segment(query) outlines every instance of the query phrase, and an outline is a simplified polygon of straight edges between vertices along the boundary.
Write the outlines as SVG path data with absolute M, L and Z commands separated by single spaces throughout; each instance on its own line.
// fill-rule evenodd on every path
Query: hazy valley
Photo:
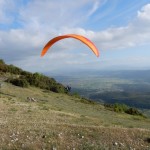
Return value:
M 137 107 L 141 109 L 147 109 L 147 113 L 149 112 L 150 106 L 150 72 L 149 70 L 139 71 L 141 70 L 137 71 L 102 71 L 98 72 L 84 73 L 68 76 L 55 76 L 56 80 L 66 85 L 68 85 L 72 87 L 72 92 L 74 93 L 78 93 L 84 97 L 86 97 L 92 100 L 97 101 L 103 103 L 123 103 L 133 107 Z
M 133 149 L 140 150 L 142 149 L 149 150 L 150 146 L 150 119 L 145 113 L 141 114 L 137 109 L 127 109 L 132 111 L 131 112 L 121 111 L 126 107 L 122 106 L 109 106 L 107 107 L 101 103 L 94 102 L 82 97 L 78 94 L 67 93 L 64 86 L 60 83 L 56 82 L 54 78 L 50 78 L 44 75 L 37 73 L 32 73 L 24 71 L 21 69 L 12 65 L 6 65 L 1 59 L 0 64 L 0 81 L 1 85 L 0 92 L 0 149 L 4 149 L 8 150 L 15 149 L 32 150 L 34 149 L 39 150 L 43 149 L 58 150 L 97 150 L 101 149 L 108 150 L 110 149 L 115 150 L 120 149 L 124 150 Z M 90 77 L 78 78 L 68 78 L 67 85 L 72 85 L 72 92 L 78 92 L 82 95 L 86 96 L 85 93 L 89 93 L 87 97 L 91 94 L 95 94 L 95 90 L 99 88 L 101 92 L 105 91 L 112 92 L 121 90 L 121 88 L 113 87 L 116 82 L 119 84 L 130 83 L 132 81 L 113 79 L 109 80 L 103 77 L 103 80 L 96 77 L 91 83 Z M 61 77 L 61 81 L 65 83 L 66 79 Z M 103 89 L 101 88 L 103 83 Z M 77 89 L 81 90 L 76 91 Z

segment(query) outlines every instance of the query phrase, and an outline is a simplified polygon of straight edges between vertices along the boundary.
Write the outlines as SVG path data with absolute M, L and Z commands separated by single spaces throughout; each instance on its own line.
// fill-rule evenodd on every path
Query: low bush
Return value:
M 113 105 L 113 108 L 115 112 L 126 112 L 127 109 L 128 111 L 128 106 L 124 104 L 119 104 L 117 103 Z
M 28 87 L 29 86 L 29 82 L 28 84 L 27 80 L 23 79 L 8 79 L 7 82 L 12 83 L 14 85 L 22 87 Z
M 137 110 L 139 109 L 134 108 L 130 108 L 125 111 L 125 112 L 132 115 L 138 115 L 142 116 L 142 113 Z
M 113 111 L 122 113 L 126 113 L 132 115 L 136 115 L 143 116 L 144 118 L 144 116 L 138 109 L 130 107 L 124 104 L 120 104 L 116 103 L 114 104 L 104 104 L 104 106 L 105 108 L 110 110 Z

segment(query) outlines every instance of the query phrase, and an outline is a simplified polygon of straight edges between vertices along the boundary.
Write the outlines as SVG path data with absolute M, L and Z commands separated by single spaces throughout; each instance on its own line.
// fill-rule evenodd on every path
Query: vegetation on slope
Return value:
M 47 90 L 43 90 L 31 86 L 27 88 L 22 88 L 13 85 L 9 83 L 2 82 L 3 84 L 0 93 L 0 149 L 15 149 L 32 150 L 34 149 L 39 150 L 43 149 L 48 150 L 48 149 L 57 150 L 65 149 L 68 150 L 88 150 L 111 149 L 117 150 L 121 149 L 125 150 L 130 149 L 142 150 L 140 149 L 148 150 L 150 147 L 149 139 L 150 135 L 150 121 L 148 118 L 144 118 L 140 116 L 136 116 L 130 115 L 123 113 L 118 113 L 113 111 L 109 111 L 102 105 L 94 103 L 86 103 L 82 98 L 74 96 L 70 96 L 66 94 L 62 94 L 53 92 Z M 37 100 L 35 102 L 28 101 L 27 97 L 31 97 Z
M 124 104 L 114 103 L 116 104 L 104 104 L 105 108 L 109 109 L 109 110 L 121 113 L 126 113 L 132 115 L 138 115 L 144 117 L 145 117 L 137 108 L 133 108 L 128 106 Z
M 7 82 L 9 82 L 13 84 L 14 85 L 22 87 L 28 87 L 29 85 L 32 86 L 39 87 L 39 88 L 48 90 L 59 93 L 66 93 L 68 92 L 65 87 L 61 84 L 56 82 L 55 79 L 48 77 L 42 74 L 36 73 L 31 73 L 23 70 L 15 66 L 11 65 L 6 65 L 4 61 L 0 59 L 0 72 L 3 73 L 9 73 L 17 76 L 10 76 L 7 80 Z
M 124 113 L 117 113 L 126 110 L 124 106 L 117 105 L 113 106 L 115 111 L 109 111 L 104 106 L 81 97 L 78 94 L 68 95 L 64 93 L 59 93 L 53 92 L 49 88 L 45 88 L 46 85 L 52 86 L 53 81 L 47 84 L 44 83 L 52 79 L 37 73 L 33 74 L 25 71 L 19 71 L 20 69 L 11 65 L 7 65 L 1 60 L 0 67 L 0 77 L 2 85 L 0 93 L 0 149 L 4 149 L 8 150 L 13 149 L 33 150 L 34 149 L 38 150 L 45 149 L 59 150 L 63 149 L 70 150 L 88 150 L 111 149 L 117 150 L 121 149 L 126 150 L 126 149 L 147 150 L 150 148 L 150 141 L 149 143 L 150 135 L 150 120 L 140 115 L 131 115 Z M 19 86 L 10 85 L 10 80 L 16 80 L 15 84 L 19 84 Z M 8 82 L 4 82 L 6 76 L 11 77 Z M 25 81 L 28 85 L 26 86 L 22 85 L 23 88 L 19 87 L 21 84 L 25 84 Z M 16 68 L 18 74 L 13 73 Z M 42 80 L 41 85 L 37 80 Z M 29 98 L 29 97 L 35 101 L 30 101 Z M 55 82 L 54 84 L 60 84 Z
M 56 82 L 54 78 L 51 78 L 41 74 L 37 73 L 31 73 L 23 70 L 17 67 L 12 65 L 7 65 L 1 58 L 0 60 L 0 73 L 9 73 L 13 75 L 13 76 L 9 76 L 9 77 L 6 81 L 13 84 L 14 85 L 22 87 L 27 87 L 32 86 L 51 91 L 58 93 L 68 93 L 68 92 L 65 87 L 61 84 Z M 130 107 L 124 104 L 120 104 L 116 103 L 117 104 L 104 104 L 105 108 L 112 110 L 116 112 L 123 112 L 132 115 L 139 115 L 145 117 L 142 113 L 138 111 L 138 109 Z M 79 98 L 82 103 L 89 104 L 95 104 L 95 102 L 80 96 L 78 93 L 69 94 L 75 98 Z M 17 76 L 14 76 L 15 74 Z

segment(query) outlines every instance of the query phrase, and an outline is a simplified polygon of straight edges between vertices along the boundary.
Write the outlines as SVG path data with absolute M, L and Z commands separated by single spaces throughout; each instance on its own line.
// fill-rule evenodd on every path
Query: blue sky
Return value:
M 36 72 L 49 72 L 53 74 L 63 74 L 66 72 L 86 70 L 108 70 L 131 69 L 150 69 L 150 0 L 75 0 L 77 1 L 69 0 L 0 0 L 0 55 L 7 63 L 15 65 L 29 71 Z M 56 36 L 69 33 L 78 34 L 85 36 L 95 43 L 100 52 L 100 57 L 96 58 L 90 50 L 83 44 L 78 41 L 71 39 L 66 39 L 61 41 L 56 44 L 48 51 L 47 55 L 42 58 L 39 56 L 44 45 L 52 38 Z

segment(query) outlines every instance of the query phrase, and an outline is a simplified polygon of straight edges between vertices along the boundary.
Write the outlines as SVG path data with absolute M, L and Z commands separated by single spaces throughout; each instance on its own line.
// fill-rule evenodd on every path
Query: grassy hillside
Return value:
M 77 95 L 70 95 L 65 91 L 65 87 L 57 82 L 53 79 L 37 73 L 33 74 L 22 70 L 21 69 L 11 65 L 7 65 L 2 61 L 0 61 L 0 149 L 9 150 L 15 149 L 31 150 L 92 150 L 109 149 L 113 150 L 121 149 L 125 150 L 127 149 L 146 150 L 150 149 L 150 119 L 140 115 L 131 115 L 124 113 L 112 111 L 112 106 L 107 108 L 100 104 L 84 99 Z M 119 110 L 117 104 L 115 109 Z
M 0 92 L 0 146 L 1 149 L 47 149 L 57 150 L 69 149 L 86 149 L 84 150 L 92 149 L 90 150 L 97 149 L 143 149 L 148 150 L 150 147 L 150 119 L 138 116 L 134 116 L 122 113 L 116 113 L 112 111 L 106 110 L 103 105 L 98 104 L 94 104 L 83 101 L 82 99 L 67 95 L 68 94 L 60 94 L 45 90 L 33 87 L 23 88 L 18 87 L 11 84 L 1 81 L 3 85 Z M 26 98 L 29 97 L 34 98 L 35 101 L 30 101 Z M 1 80 L 3 79 L 1 75 Z

